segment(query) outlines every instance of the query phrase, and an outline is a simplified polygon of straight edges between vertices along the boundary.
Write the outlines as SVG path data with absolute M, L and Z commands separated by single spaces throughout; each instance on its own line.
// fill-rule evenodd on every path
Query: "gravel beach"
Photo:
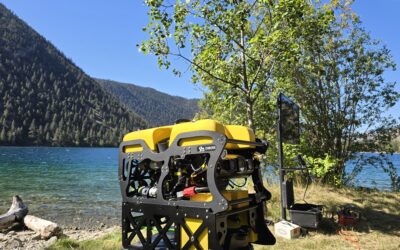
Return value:
M 41 239 L 40 235 L 34 232 L 29 230 L 25 230 L 19 226 L 11 227 L 11 230 L 0 232 L 0 250 L 40 250 L 45 249 L 57 241 L 56 235 L 48 239 Z M 97 228 L 83 229 L 77 227 L 73 228 L 63 228 L 63 235 L 59 237 L 67 237 L 72 239 L 81 241 L 82 240 L 95 239 L 100 237 L 106 234 L 119 229 L 119 226 L 107 226 L 104 224 L 100 224 Z

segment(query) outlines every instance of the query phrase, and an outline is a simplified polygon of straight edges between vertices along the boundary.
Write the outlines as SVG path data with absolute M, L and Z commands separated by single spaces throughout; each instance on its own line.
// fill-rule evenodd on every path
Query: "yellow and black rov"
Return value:
M 193 122 L 181 120 L 178 124 L 132 132 L 125 135 L 119 149 L 119 178 L 122 195 L 122 240 L 125 249 L 251 249 L 251 243 L 270 245 L 275 244 L 275 239 L 266 225 L 265 220 L 266 201 L 270 199 L 271 194 L 263 185 L 259 157 L 266 152 L 268 144 L 255 138 L 254 132 L 247 127 L 234 125 L 225 125 L 213 120 L 201 120 Z M 254 191 L 231 189 L 230 184 L 235 178 L 250 178 Z

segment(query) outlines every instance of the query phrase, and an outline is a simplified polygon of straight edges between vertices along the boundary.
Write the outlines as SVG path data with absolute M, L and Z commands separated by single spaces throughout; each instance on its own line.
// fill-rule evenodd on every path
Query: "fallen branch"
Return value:
M 59 236 L 62 234 L 62 230 L 56 223 L 49 221 L 30 215 L 26 215 L 23 220 L 26 227 L 40 234 L 43 239 L 47 239 L 53 236 Z
M 8 228 L 10 226 L 16 222 L 20 222 L 25 217 L 28 212 L 28 207 L 23 203 L 22 199 L 18 196 L 14 196 L 12 202 L 12 204 L 10 208 L 6 214 L 0 215 L 0 229 Z

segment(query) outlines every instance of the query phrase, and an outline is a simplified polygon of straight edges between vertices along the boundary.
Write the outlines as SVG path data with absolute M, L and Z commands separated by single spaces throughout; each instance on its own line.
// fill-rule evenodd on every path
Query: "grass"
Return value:
M 354 228 L 340 228 L 329 219 L 324 219 L 319 229 L 315 231 L 310 231 L 308 236 L 293 240 L 286 240 L 281 238 L 277 238 L 277 243 L 273 246 L 256 246 L 255 249 L 372 249 L 400 249 L 400 193 L 373 191 L 375 190 L 357 190 L 349 188 L 344 188 L 338 189 L 316 185 L 312 185 L 307 192 L 305 200 L 310 203 L 321 204 L 325 206 L 324 218 L 329 218 L 342 206 L 346 204 L 351 204 L 355 205 L 361 214 L 361 220 Z M 272 192 L 273 198 L 268 204 L 268 216 L 275 221 L 280 217 L 280 211 L 279 186 L 267 188 Z M 301 187 L 295 187 L 295 197 L 301 200 L 305 189 Z
M 293 240 L 286 240 L 281 238 L 277 238 L 277 243 L 273 246 L 263 246 L 255 245 L 254 248 L 258 250 L 263 249 L 372 249 L 400 249 L 400 193 L 384 192 L 369 190 L 358 190 L 347 188 L 338 189 L 313 185 L 309 187 L 305 200 L 310 203 L 321 204 L 325 206 L 325 217 L 329 218 L 333 214 L 342 206 L 346 204 L 352 204 L 356 206 L 361 214 L 361 221 L 353 228 L 340 228 L 329 219 L 324 219 L 319 229 L 315 231 L 310 231 L 308 236 Z M 55 245 L 48 248 L 52 250 L 75 249 L 121 249 L 121 238 L 119 230 L 97 239 L 82 241 L 76 241 L 65 238 L 57 241 Z M 267 187 L 272 193 L 273 197 L 268 203 L 268 217 L 275 221 L 279 219 L 280 215 L 280 198 L 278 186 Z M 301 200 L 303 196 L 304 188 L 300 187 L 295 187 L 295 196 L 297 200 Z
M 95 250 L 102 249 L 107 250 L 122 249 L 121 241 L 122 241 L 120 230 L 113 232 L 96 239 L 90 240 L 79 241 L 70 239 L 65 237 L 60 239 L 54 244 L 46 249 L 51 250 L 65 250 L 69 249 L 84 250 Z

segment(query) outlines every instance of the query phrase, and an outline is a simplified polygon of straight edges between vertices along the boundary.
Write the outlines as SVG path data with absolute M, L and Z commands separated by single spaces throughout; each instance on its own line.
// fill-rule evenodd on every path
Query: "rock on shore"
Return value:
M 15 231 L 11 230 L 11 231 L 0 233 L 0 249 L 9 250 L 39 250 L 44 249 L 52 245 L 57 241 L 57 237 L 54 236 L 47 240 L 42 239 L 40 235 L 32 231 Z M 119 226 L 107 227 L 109 228 L 101 227 L 98 229 L 87 229 L 83 230 L 79 229 L 65 229 L 63 237 L 68 237 L 75 240 L 81 240 L 94 239 L 102 236 L 106 234 L 119 229 Z

